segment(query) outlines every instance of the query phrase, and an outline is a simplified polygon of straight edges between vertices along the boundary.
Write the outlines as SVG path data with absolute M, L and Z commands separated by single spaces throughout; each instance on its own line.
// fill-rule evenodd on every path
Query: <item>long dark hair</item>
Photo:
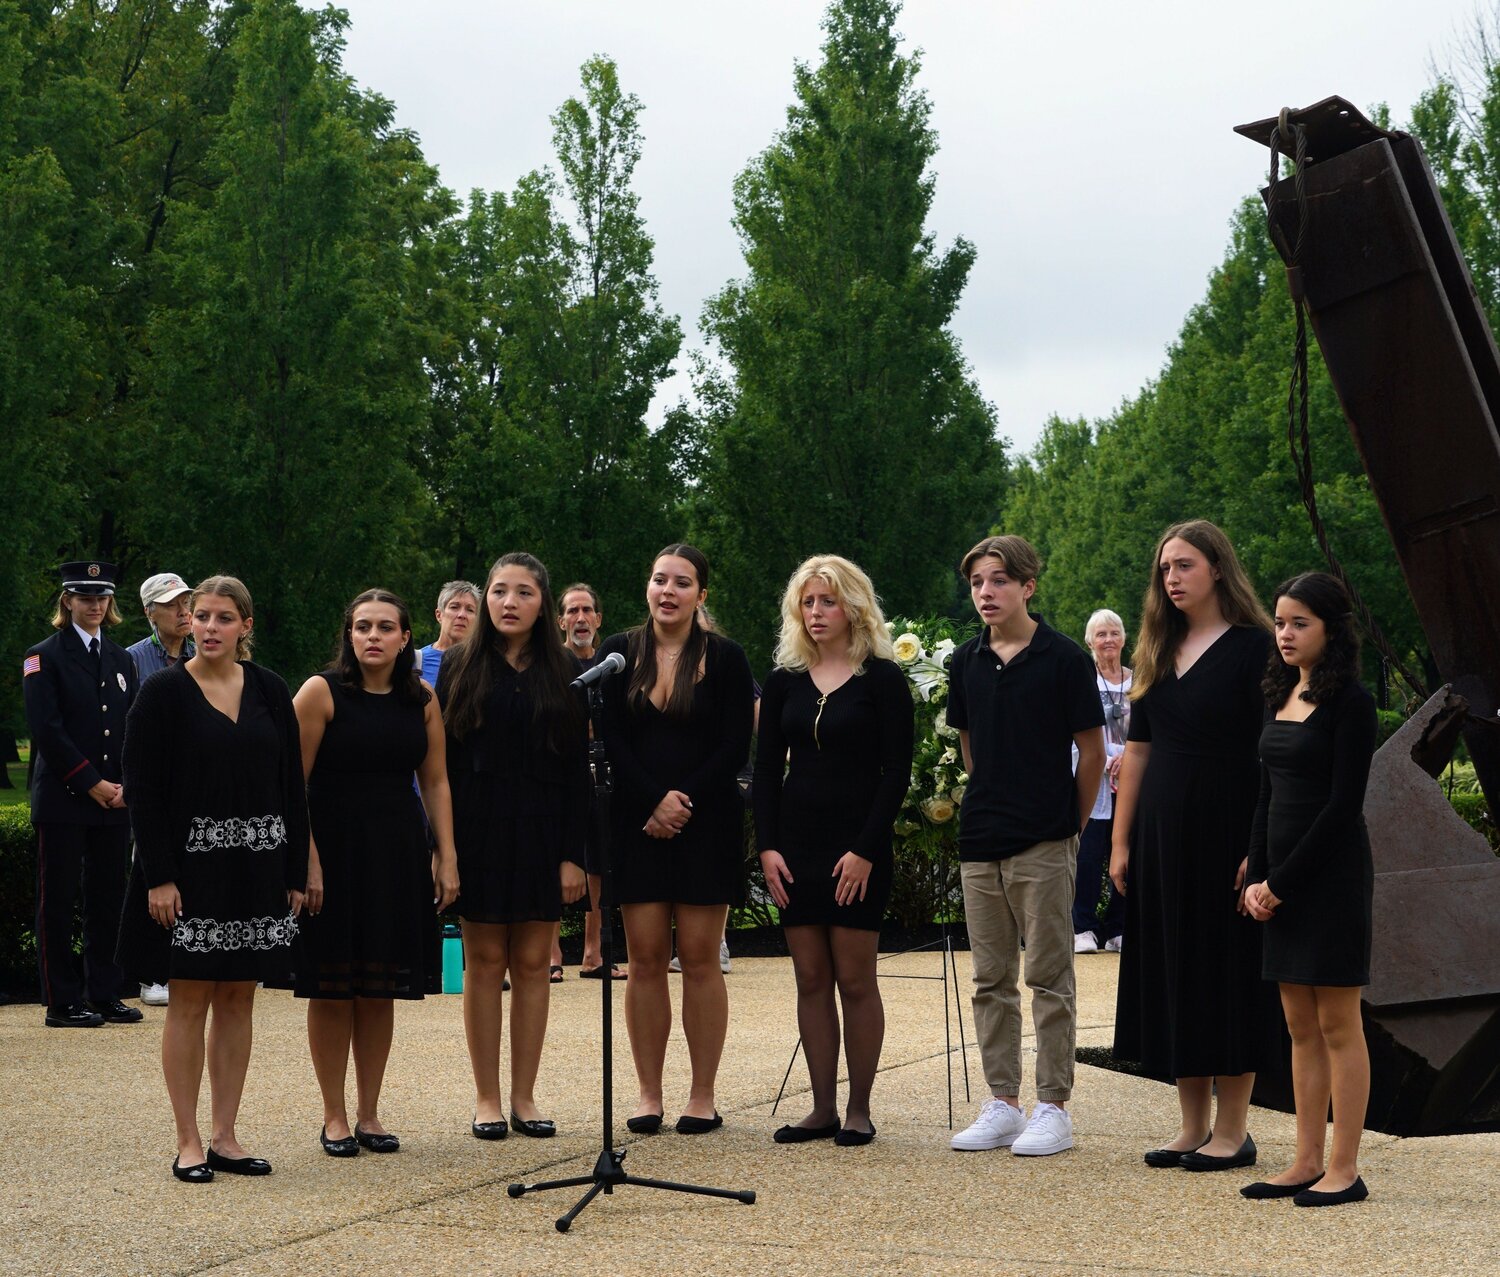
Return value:
M 460 740 L 483 725 L 483 708 L 496 681 L 499 664 L 505 660 L 504 643 L 489 612 L 488 594 L 497 574 L 505 567 L 516 566 L 530 573 L 541 593 L 540 607 L 525 648 L 528 691 L 533 704 L 533 722 L 545 725 L 546 742 L 553 753 L 564 754 L 584 730 L 581 704 L 569 685 L 577 673 L 576 661 L 565 651 L 562 635 L 555 621 L 556 610 L 547 570 L 540 560 L 527 552 L 509 552 L 498 558 L 487 574 L 476 623 L 468 635 L 445 654 L 442 671 L 446 700 L 444 718 L 447 732 Z
M 678 661 L 663 712 L 668 718 L 685 719 L 690 716 L 698 668 L 709 645 L 709 631 L 704 627 L 698 606 L 693 606 L 689 635 Z M 628 654 L 632 666 L 627 689 L 627 701 L 639 711 L 645 708 L 655 685 L 657 669 L 654 624 L 649 615 L 643 624 L 628 632 Z M 684 543 L 675 543 L 660 550 L 652 560 L 652 567 L 664 557 L 681 557 L 691 564 L 697 578 L 698 591 L 706 590 L 709 578 L 709 562 L 699 549 Z
M 1314 571 L 1300 574 L 1282 583 L 1274 592 L 1272 607 L 1284 596 L 1308 607 L 1325 625 L 1326 643 L 1321 659 L 1311 672 L 1302 699 L 1315 704 L 1326 701 L 1358 676 L 1360 641 L 1349 596 L 1341 582 L 1327 573 Z M 1279 648 L 1274 644 L 1262 686 L 1268 706 L 1275 710 L 1283 706 L 1300 679 L 1299 669 L 1283 661 Z
M 406 641 L 396 655 L 392 678 L 392 691 L 404 702 L 425 707 L 431 695 L 423 685 L 416 664 L 416 655 L 411 639 L 411 624 L 408 606 L 397 594 L 381 588 L 371 588 L 358 595 L 347 605 L 340 635 L 329 670 L 337 675 L 341 685 L 352 690 L 360 690 L 364 688 L 363 672 L 354 653 L 351 636 L 354 613 L 365 603 L 381 603 L 394 607 L 398 613 L 398 622 Z

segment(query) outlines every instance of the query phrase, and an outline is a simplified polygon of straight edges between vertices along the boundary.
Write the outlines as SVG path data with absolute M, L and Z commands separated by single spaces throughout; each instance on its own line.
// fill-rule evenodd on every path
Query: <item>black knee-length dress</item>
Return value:
M 318 915 L 304 917 L 294 955 L 296 996 L 339 999 L 355 997 L 419 999 L 424 996 L 426 953 L 435 922 L 431 862 L 420 801 L 412 785 L 412 776 L 427 754 L 427 737 L 423 706 L 393 693 L 377 694 L 344 686 L 334 674 L 324 673 L 334 704 L 308 780 L 308 815 L 324 878 L 324 903 Z
M 285 983 L 290 975 L 292 944 L 300 926 L 289 910 L 287 892 L 305 887 L 308 829 L 298 729 L 289 691 L 280 677 L 247 662 L 238 720 L 231 720 L 209 702 L 183 662 L 152 677 L 142 687 L 129 716 L 123 769 L 136 850 L 122 921 L 119 951 L 121 965 L 143 984 L 182 979 Z M 146 905 L 150 887 L 175 882 L 182 898 L 182 913 L 170 932 L 151 919 Z
M 695 685 L 690 713 L 683 719 L 662 712 L 649 703 L 632 705 L 627 695 L 637 645 L 627 634 L 617 634 L 600 647 L 600 658 L 617 651 L 626 656 L 628 666 L 605 684 L 605 740 L 614 786 L 611 814 L 612 899 L 618 903 L 670 902 L 693 905 L 736 904 L 744 894 L 744 806 L 736 776 L 748 757 L 754 710 L 752 674 L 742 648 L 720 635 L 709 634 L 703 675 Z M 693 814 L 681 832 L 666 840 L 645 834 L 643 826 L 666 793 L 674 789 L 690 796 Z
M 782 854 L 794 881 L 785 886 L 790 901 L 779 913 L 783 926 L 817 925 L 879 930 L 891 894 L 893 865 L 892 827 L 909 787 L 914 738 L 913 703 L 905 676 L 893 661 L 872 658 L 861 672 L 824 697 L 808 672 L 776 668 L 766 679 L 762 694 L 752 794 L 758 850 L 774 849 Z M 834 865 L 850 850 L 873 863 L 864 899 L 841 905 L 835 901 Z
M 1265 881 L 1281 903 L 1264 927 L 1262 974 L 1267 981 L 1326 986 L 1363 986 L 1369 982 L 1373 880 L 1372 858 L 1362 808 L 1378 728 L 1373 698 L 1358 681 L 1350 681 L 1302 722 L 1268 718 L 1260 737 L 1261 787 L 1251 845 L 1249 882 Z
M 1114 1053 L 1163 1079 L 1255 1072 L 1273 1059 L 1280 1040 L 1274 990 L 1261 979 L 1262 926 L 1237 911 L 1236 873 L 1248 853 L 1259 784 L 1257 747 L 1265 707 L 1261 688 L 1271 637 L 1259 628 L 1232 626 L 1179 678 L 1172 667 L 1135 703 L 1128 738 L 1151 746 L 1138 798 L 1127 878 L 1126 935 L 1119 978 Z

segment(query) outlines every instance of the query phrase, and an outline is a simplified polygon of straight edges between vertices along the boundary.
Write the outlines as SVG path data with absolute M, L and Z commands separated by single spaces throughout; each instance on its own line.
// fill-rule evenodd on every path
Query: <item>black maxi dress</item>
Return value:
M 1264 927 L 1263 977 L 1268 981 L 1325 986 L 1362 986 L 1369 983 L 1373 881 L 1372 857 L 1362 811 L 1378 722 L 1373 699 L 1361 684 L 1352 680 L 1300 722 L 1268 718 L 1260 737 L 1261 785 L 1252 838 L 1248 882 L 1264 881 L 1282 903 Z
M 289 910 L 287 891 L 305 887 L 308 829 L 298 729 L 289 691 L 279 676 L 246 662 L 239 718 L 233 721 L 211 704 L 182 662 L 143 683 L 129 716 L 123 767 L 136 849 L 121 926 L 120 962 L 133 977 L 146 984 L 181 979 L 286 983 L 290 976 L 292 944 L 300 925 Z M 182 913 L 171 932 L 153 921 L 146 906 L 149 888 L 174 881 L 182 898 Z
M 1233 626 L 1217 639 L 1180 679 L 1172 667 L 1135 703 L 1128 738 L 1151 746 L 1138 798 L 1127 879 L 1126 926 L 1119 978 L 1114 1055 L 1140 1063 L 1150 1075 L 1164 1080 L 1255 1072 L 1273 1061 L 1281 1039 L 1273 989 L 1261 980 L 1261 926 L 1237 911 L 1236 872 L 1248 853 L 1258 790 L 1257 746 L 1265 706 L 1261 688 L 1271 637 L 1259 628 Z
M 430 934 L 435 922 L 430 856 L 421 804 L 410 779 L 427 754 L 427 737 L 423 707 L 391 693 L 377 694 L 344 686 L 334 674 L 324 673 L 334 704 L 308 782 L 309 818 L 324 877 L 324 905 L 316 916 L 304 916 L 294 955 L 296 996 L 345 1000 L 353 997 L 419 999 L 424 996 Z
M 794 880 L 785 886 L 790 902 L 779 912 L 782 926 L 819 925 L 879 931 L 891 893 L 893 872 L 892 827 L 909 788 L 914 736 L 913 703 L 905 676 L 893 661 L 871 658 L 864 670 L 824 697 L 808 672 L 776 668 L 764 684 L 752 791 L 758 850 L 780 851 Z M 849 850 L 873 863 L 864 899 L 840 906 L 835 900 L 834 864 Z
M 709 634 L 703 677 L 696 683 L 689 715 L 684 720 L 664 713 L 649 703 L 631 705 L 626 694 L 634 667 L 634 645 L 624 633 L 607 639 L 598 655 L 619 652 L 627 657 L 627 668 L 605 683 L 605 740 L 614 786 L 610 820 L 614 903 L 668 902 L 692 905 L 737 904 L 744 895 L 744 804 L 736 777 L 748 756 L 753 724 L 753 680 L 744 650 L 721 635 Z M 690 796 L 693 814 L 682 831 L 668 840 L 649 837 L 643 827 L 662 798 L 673 788 Z

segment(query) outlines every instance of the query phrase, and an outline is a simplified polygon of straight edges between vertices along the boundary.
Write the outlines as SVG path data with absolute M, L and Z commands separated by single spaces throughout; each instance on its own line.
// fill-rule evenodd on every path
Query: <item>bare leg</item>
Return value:
M 1317 1180 L 1323 1173 L 1329 1097 L 1329 1065 L 1327 1052 L 1319 1029 L 1317 1000 L 1314 989 L 1308 986 L 1283 983 L 1279 986 L 1284 1013 L 1292 1043 L 1292 1075 L 1296 1117 L 1296 1150 L 1292 1166 L 1267 1181 L 1279 1185 L 1299 1184 Z
M 207 1066 L 210 1080 L 212 1125 L 210 1141 L 215 1152 L 235 1160 L 246 1155 L 236 1136 L 235 1127 L 251 1053 L 253 1004 L 256 986 L 253 981 L 215 982 L 211 1003 L 212 1013 L 207 1036 Z
M 639 1100 L 633 1116 L 663 1113 L 662 1076 L 672 1014 L 666 973 L 672 950 L 671 905 L 661 902 L 621 905 L 630 959 L 630 978 L 625 987 L 626 1022 L 639 1088 Z
M 345 1096 L 345 1086 L 351 1042 L 354 1006 L 350 1000 L 309 999 L 307 1021 L 310 1051 L 315 1074 L 322 1097 L 324 1127 L 329 1139 L 345 1139 L 350 1135 Z
M 499 1052 L 502 1027 L 501 993 L 508 960 L 508 929 L 504 925 L 481 923 L 464 920 L 462 930 L 465 961 L 463 1004 L 465 1030 L 476 1092 L 474 1120 L 479 1123 L 497 1122 L 504 1116 L 499 1080 Z
M 1177 1093 L 1181 1115 L 1181 1124 L 1178 1134 L 1162 1148 L 1174 1151 L 1188 1151 L 1199 1148 L 1211 1135 L 1212 1091 L 1213 1079 L 1209 1077 L 1176 1078 Z
M 1254 1072 L 1237 1075 L 1221 1075 L 1213 1078 L 1216 1101 L 1212 1139 L 1201 1150 L 1208 1156 L 1229 1156 L 1239 1151 L 1247 1135 L 1248 1112 L 1255 1076 Z
M 1319 1025 L 1329 1061 L 1333 1122 L 1332 1146 L 1327 1172 L 1314 1188 L 1321 1192 L 1337 1192 L 1349 1187 L 1358 1176 L 1358 1153 L 1370 1090 L 1370 1066 L 1360 1007 L 1359 987 L 1319 987 L 1315 989 Z
M 373 998 L 356 998 L 353 1003 L 352 1042 L 357 1094 L 357 1123 L 363 1133 L 378 1135 L 388 1133 L 380 1121 L 378 1114 L 379 1101 L 393 1038 L 394 1020 L 394 1004 L 391 999 Z
M 727 918 L 727 906 L 674 905 L 678 954 L 683 976 L 682 1020 L 690 1056 L 692 1080 L 689 1098 L 683 1109 L 684 1115 L 707 1118 L 715 1114 L 714 1092 L 716 1077 L 727 1031 L 728 1008 L 727 993 L 719 959 L 719 949 Z
M 510 968 L 513 976 L 512 989 L 510 1056 L 511 1110 L 523 1120 L 532 1121 L 539 1117 L 534 1098 L 534 1090 L 547 1026 L 550 998 L 550 981 L 548 967 L 549 947 L 554 925 L 543 922 L 514 923 L 509 929 Z
M 830 931 L 833 961 L 843 1014 L 844 1042 L 849 1081 L 849 1095 L 844 1125 L 850 1129 L 861 1132 L 870 1130 L 870 1094 L 878 1067 L 885 1029 L 883 1002 L 879 991 L 876 970 L 878 932 L 835 926 Z
M 561 925 L 560 921 L 550 924 L 551 933 L 550 956 L 549 961 L 552 966 L 563 966 L 562 952 L 560 946 L 560 929 Z
M 172 998 L 167 1008 L 162 1041 L 163 1073 L 175 1124 L 179 1165 L 191 1167 L 201 1164 L 207 1159 L 197 1121 L 197 1110 L 205 1059 L 204 1034 L 214 983 L 209 981 L 173 979 Z
M 793 962 L 797 991 L 797 1017 L 812 1090 L 812 1109 L 797 1125 L 810 1128 L 827 1127 L 837 1122 L 837 1085 L 839 1038 L 839 1019 L 834 997 L 834 962 L 828 927 L 808 925 L 787 927 L 784 932 Z
M 583 969 L 592 969 L 602 965 L 601 941 L 601 920 L 600 899 L 602 887 L 602 879 L 600 875 L 590 873 L 587 877 L 590 906 L 585 916 L 584 925 L 584 944 L 582 965 Z

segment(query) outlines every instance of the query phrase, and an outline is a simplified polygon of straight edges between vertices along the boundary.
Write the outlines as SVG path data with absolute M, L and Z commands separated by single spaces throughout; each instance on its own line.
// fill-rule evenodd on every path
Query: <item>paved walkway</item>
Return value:
M 38 1274 L 313 1274 L 446 1273 L 627 1274 L 1112 1274 L 1500 1274 L 1500 1134 L 1406 1141 L 1370 1133 L 1361 1166 L 1374 1195 L 1363 1205 L 1322 1212 L 1240 1199 L 1245 1172 L 1203 1176 L 1144 1168 L 1139 1155 L 1175 1130 L 1173 1093 L 1161 1085 L 1080 1066 L 1074 1108 L 1079 1143 L 1072 1152 L 1044 1159 L 948 1151 L 942 984 L 904 979 L 883 980 L 890 1028 L 874 1104 L 879 1138 L 866 1149 L 773 1145 L 772 1129 L 805 1113 L 805 1076 L 798 1067 L 778 1115 L 770 1108 L 795 1040 L 791 965 L 785 959 L 737 959 L 730 979 L 731 1026 L 718 1097 L 726 1128 L 706 1137 L 628 1137 L 627 1167 L 638 1174 L 756 1190 L 755 1206 L 628 1188 L 597 1200 L 564 1237 L 552 1221 L 576 1199 L 572 1191 L 509 1199 L 508 1182 L 587 1173 L 597 1153 L 598 986 L 575 975 L 557 987 L 538 1097 L 564 1133 L 552 1141 L 475 1142 L 467 1132 L 471 1100 L 458 997 L 401 1007 L 382 1117 L 404 1140 L 400 1154 L 332 1161 L 317 1146 L 321 1112 L 306 1050 L 302 1008 L 283 992 L 262 993 L 240 1135 L 247 1148 L 275 1161 L 272 1177 L 186 1187 L 171 1179 L 172 1128 L 158 1067 L 162 1010 L 147 1009 L 145 1025 L 85 1031 L 44 1030 L 38 1006 L 0 1007 L 0 1272 Z M 1109 1041 L 1117 959 L 1103 954 L 1079 959 L 1081 1044 Z M 1290 1116 L 1255 1110 L 1251 1124 L 1267 1174 L 1285 1164 L 1294 1138 Z M 964 1103 L 961 1060 L 954 1033 L 955 1120 L 964 1126 L 984 1093 L 964 996 L 974 1103 Z M 623 1115 L 634 1102 L 621 1005 L 617 998 L 617 1105 Z M 669 1053 L 668 1116 L 686 1094 L 686 1048 L 675 1038 Z M 887 974 L 936 974 L 938 958 L 922 954 L 883 962 Z

